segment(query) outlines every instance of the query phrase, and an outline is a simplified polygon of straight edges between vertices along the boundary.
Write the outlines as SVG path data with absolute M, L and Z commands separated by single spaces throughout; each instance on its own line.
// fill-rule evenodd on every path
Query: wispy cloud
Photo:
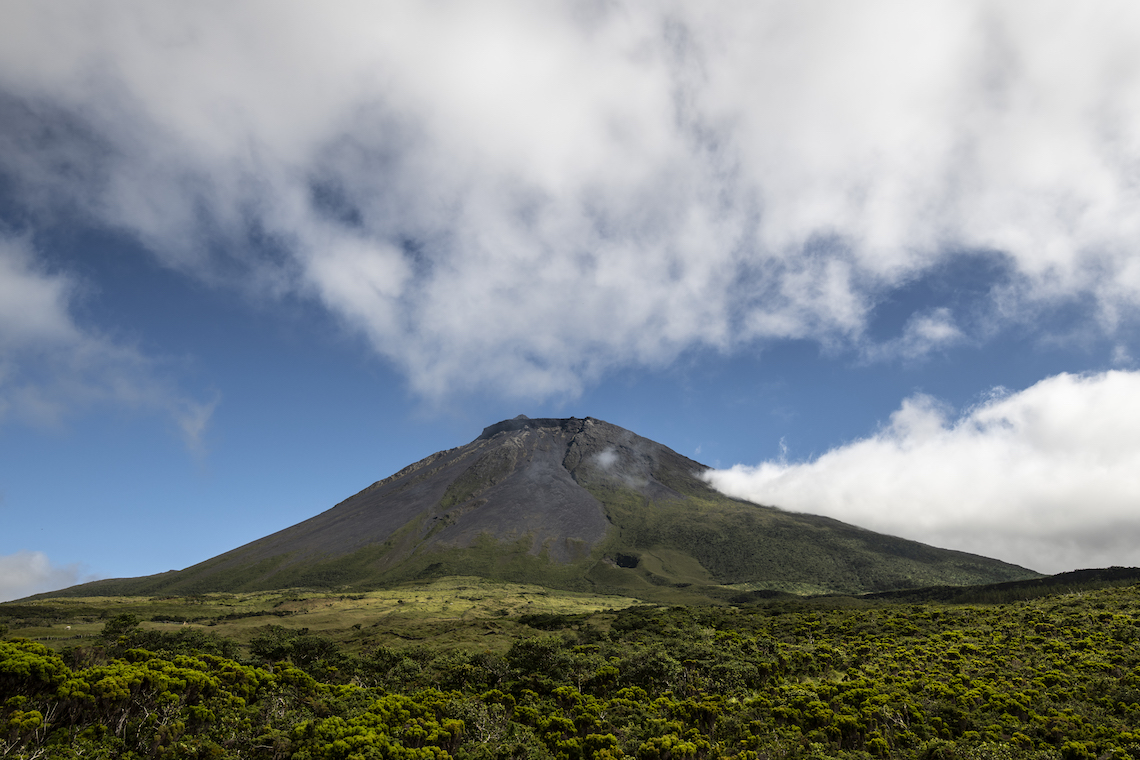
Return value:
M 1111 336 L 1135 321 L 1140 289 L 1138 186 L 1140 101 L 1140 8 L 1130 3 L 888 3 L 663 5 L 554 3 L 306 4 L 48 4 L 16 0 L 0 8 L 0 92 L 8 117 L 0 127 L 0 171 L 30 220 L 45 220 L 65 209 L 133 235 L 170 267 L 267 298 L 295 292 L 316 299 L 403 371 L 416 391 L 431 397 L 480 388 L 518 397 L 572 393 L 620 365 L 663 365 L 694 346 L 730 349 L 772 339 L 805 338 L 887 359 L 917 356 L 969 337 L 932 303 L 880 350 L 868 346 L 867 325 L 876 303 L 965 250 L 1002 259 L 1009 278 L 987 294 L 998 329 L 1055 303 L 1091 302 L 1093 328 Z
M 1057 375 L 1015 394 L 998 389 L 986 401 L 959 414 L 927 396 L 908 397 L 880 431 L 806 462 L 771 461 L 707 473 L 710 483 L 727 494 L 796 511 L 826 515 L 878 531 L 1003 559 L 1044 572 L 1113 565 L 1140 565 L 1140 528 L 1135 519 L 1140 499 L 1140 372 L 1113 371 L 1090 376 Z
M 37 264 L 27 240 L 0 236 L 0 424 L 7 418 L 42 426 L 56 426 L 76 410 L 104 404 L 155 410 L 171 415 L 189 449 L 199 453 L 203 448 L 203 435 L 216 402 L 200 402 L 182 392 L 164 369 L 162 360 L 146 356 L 131 345 L 115 341 L 77 324 L 70 311 L 79 284 L 67 274 L 48 272 Z
M 955 323 L 951 312 L 948 308 L 942 307 L 925 312 L 915 313 L 907 322 L 900 336 L 880 343 L 869 343 L 863 347 L 863 355 L 867 361 L 880 361 L 898 358 L 909 360 L 921 358 L 933 352 L 947 349 L 966 340 L 966 335 Z
M 53 591 L 96 579 L 96 577 L 89 575 L 77 564 L 62 566 L 54 565 L 44 553 L 31 551 L 23 551 L 10 555 L 0 555 L 0 602 L 21 598 L 38 593 Z

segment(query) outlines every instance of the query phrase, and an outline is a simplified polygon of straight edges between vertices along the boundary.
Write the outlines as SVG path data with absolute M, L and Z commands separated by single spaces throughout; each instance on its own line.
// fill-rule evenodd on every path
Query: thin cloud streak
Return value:
M 875 305 L 965 250 L 1000 260 L 1010 276 L 975 304 L 991 326 L 1025 325 L 1042 309 L 1089 302 L 1091 328 L 1111 336 L 1134 323 L 1140 296 L 1138 187 L 1140 100 L 1140 10 L 1133 4 L 837 3 L 826 6 L 738 3 L 706 9 L 697 5 L 454 3 L 408 5 L 239 3 L 100 5 L 10 2 L 0 12 L 0 95 L 12 117 L 0 125 L 0 172 L 14 189 L 9 200 L 38 224 L 68 209 L 135 237 L 169 267 L 258 299 L 300 294 L 320 302 L 405 374 L 413 390 L 430 400 L 472 391 L 535 399 L 574 393 L 623 366 L 664 366 L 692 347 L 731 351 L 773 340 L 806 338 L 874 360 L 913 359 L 958 343 L 990 337 L 965 333 L 963 316 L 935 303 L 877 344 L 867 333 Z
M 10 419 L 42 427 L 57 427 L 74 411 L 98 405 L 154 410 L 169 415 L 177 425 L 187 447 L 194 453 L 204 452 L 204 436 L 218 397 L 208 402 L 197 401 L 181 391 L 164 370 L 162 360 L 147 356 L 130 345 L 115 341 L 77 324 L 70 310 L 80 284 L 68 274 L 48 272 L 36 264 L 33 251 L 25 239 L 0 237 L 0 424 Z
M 726 494 L 795 511 L 829 516 L 877 531 L 989 556 L 1048 573 L 1114 565 L 1140 566 L 1140 531 L 1135 512 L 1140 500 L 1140 372 L 1112 371 L 1094 375 L 1057 374 L 1015 394 L 998 389 L 988 400 L 958 415 L 928 396 L 908 397 L 881 430 L 806 462 L 770 461 L 708 472 L 709 483 Z

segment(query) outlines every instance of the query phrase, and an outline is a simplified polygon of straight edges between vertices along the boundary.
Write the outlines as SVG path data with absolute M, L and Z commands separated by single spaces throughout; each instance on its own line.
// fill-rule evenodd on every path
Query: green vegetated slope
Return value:
M 319 619 L 322 604 L 351 605 L 372 599 L 235 597 L 151 601 L 167 617 L 180 605 L 198 605 L 213 615 L 229 605 L 251 612 L 285 608 L 294 612 L 248 629 L 240 639 L 216 634 L 223 624 L 166 630 L 114 605 L 140 610 L 141 600 L 59 600 L 0 606 L 0 617 L 21 626 L 33 607 L 49 614 L 100 610 L 110 616 L 83 639 L 42 643 L 12 636 L 45 629 L 12 627 L 0 649 L 0 756 L 25 758 L 122 757 L 347 758 L 636 758 L 670 760 L 709 758 L 1031 758 L 1055 760 L 1140 757 L 1140 588 L 1119 575 L 1072 592 L 989 605 L 903 604 L 848 598 L 775 601 L 743 606 L 589 608 L 603 600 L 574 597 L 586 608 L 515 613 L 529 591 L 516 587 L 497 592 L 486 582 L 451 580 L 451 598 L 469 603 L 462 614 L 422 607 L 415 623 L 466 627 L 480 636 L 492 629 L 495 647 L 444 645 L 442 636 L 376 633 L 386 614 L 358 617 L 351 626 L 319 630 L 298 624 Z M 425 584 L 406 588 L 383 603 L 443 604 Z
M 930 586 L 978 584 L 1038 577 L 1037 573 L 999 561 L 878 534 L 826 518 L 795 514 L 726 497 L 713 489 L 699 476 L 707 468 L 655 442 L 595 419 L 533 420 L 521 418 L 492 425 L 473 443 L 429 456 L 307 521 L 184 570 L 142 578 L 101 581 L 60 592 L 75 595 L 141 595 L 252 591 L 301 586 L 356 591 L 387 587 L 419 579 L 466 575 L 572 590 L 623 594 L 665 602 L 729 599 L 754 590 L 805 593 L 858 593 Z

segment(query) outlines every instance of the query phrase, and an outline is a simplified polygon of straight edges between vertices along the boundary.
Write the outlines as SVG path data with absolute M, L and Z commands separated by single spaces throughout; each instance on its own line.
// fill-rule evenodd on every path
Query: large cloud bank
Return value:
M 1091 327 L 1112 335 L 1140 304 L 1140 181 L 1140 7 L 1133 3 L 721 3 L 526 3 L 60 2 L 10 0 L 0 8 L 0 185 L 11 212 L 1 276 L 35 280 L 46 327 L 65 328 L 67 278 L 10 254 L 15 236 L 74 218 L 131 235 L 169 267 L 260 299 L 299 294 L 322 303 L 398 369 L 424 398 L 481 389 L 524 398 L 569 393 L 622 365 L 660 365 L 697 346 L 727 351 L 773 339 L 806 338 L 880 357 L 911 356 L 1027 321 L 1041 308 L 1077 304 Z M 938 304 L 915 314 L 887 344 L 870 345 L 867 329 L 875 303 L 966 250 L 987 257 L 1000 275 L 967 314 Z M 103 343 L 104 361 L 123 347 Z M 94 369 L 84 387 L 102 387 Z
M 1091 376 L 1057 375 L 1018 393 L 1006 394 L 999 389 L 986 401 L 957 415 L 928 396 L 907 398 L 880 431 L 807 462 L 772 461 L 708 473 L 709 482 L 727 494 L 796 511 L 826 515 L 881 532 L 998 558 L 1048 573 L 1113 565 L 1140 566 L 1140 525 L 1136 520 L 1140 497 L 1140 373 L 1115 371 Z

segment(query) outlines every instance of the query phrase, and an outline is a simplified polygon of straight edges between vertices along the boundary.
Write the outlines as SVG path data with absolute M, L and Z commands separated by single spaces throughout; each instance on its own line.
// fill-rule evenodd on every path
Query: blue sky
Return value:
M 1140 14 L 1133 5 L 938 3 L 731 4 L 435 3 L 417 5 L 233 3 L 170 6 L 128 1 L 104 5 L 5 2 L 0 20 L 0 599 L 98 578 L 143 575 L 187 566 L 312 516 L 421 457 L 474 439 L 485 425 L 513 416 L 597 416 L 716 468 L 709 481 L 731 494 L 1049 571 L 1140 562 L 1140 255 Z

